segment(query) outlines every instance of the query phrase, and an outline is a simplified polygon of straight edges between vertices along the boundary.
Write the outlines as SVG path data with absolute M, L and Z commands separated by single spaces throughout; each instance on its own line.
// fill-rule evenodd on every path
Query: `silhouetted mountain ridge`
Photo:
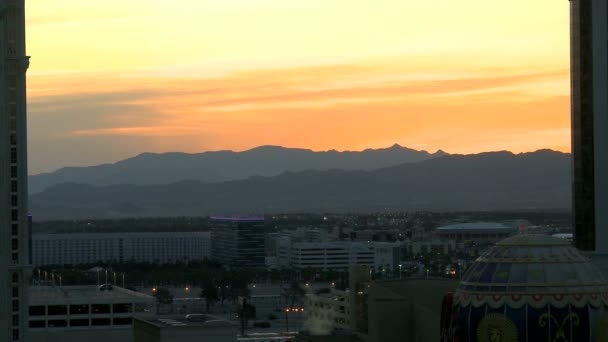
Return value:
M 309 169 L 324 170 L 332 169 L 355 170 L 373 170 L 404 163 L 413 163 L 446 155 L 444 151 L 433 153 L 411 149 L 396 144 L 391 147 L 383 149 L 369 149 L 362 151 L 345 151 L 341 152 L 334 150 L 318 152 L 306 149 L 288 148 L 277 146 L 261 146 L 243 152 L 223 151 L 216 151 L 193 154 L 177 152 L 161 153 L 144 153 L 115 163 L 86 167 L 65 167 L 54 172 L 29 176 L 29 185 L 30 193 L 37 193 L 55 184 L 70 182 L 98 185 L 129 184 L 143 185 L 168 184 L 186 179 L 208 182 L 220 182 L 243 179 L 256 175 L 265 176 L 274 176 L 286 171 L 300 171 Z
M 322 170 L 287 171 L 275 176 L 255 176 L 247 179 L 223 182 L 182 181 L 164 185 L 123 185 L 95 186 L 71 183 L 52 186 L 41 193 L 31 196 L 31 210 L 36 219 L 57 219 L 164 216 L 240 215 L 301 211 L 326 212 L 401 210 L 486 210 L 549 209 L 570 208 L 570 155 L 547 150 L 528 153 L 494 152 L 472 155 L 451 155 L 369 171 Z

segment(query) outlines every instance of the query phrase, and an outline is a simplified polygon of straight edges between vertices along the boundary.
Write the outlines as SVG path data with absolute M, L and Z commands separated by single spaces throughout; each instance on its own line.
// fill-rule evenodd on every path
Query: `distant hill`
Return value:
M 221 182 L 245 179 L 252 176 L 275 176 L 287 171 L 322 170 L 336 169 L 349 170 L 373 170 L 405 163 L 414 163 L 446 155 L 442 150 L 432 153 L 402 147 L 396 144 L 389 148 L 339 152 L 334 150 L 320 152 L 304 149 L 298 149 L 273 146 L 263 146 L 242 152 L 224 151 L 208 152 L 196 154 L 178 153 L 145 153 L 116 163 L 87 167 L 66 167 L 53 172 L 29 176 L 29 193 L 37 193 L 53 185 L 70 182 L 94 185 L 110 185 L 125 184 L 140 185 L 167 184 L 187 180 L 206 182 Z
M 451 155 L 369 171 L 354 171 L 340 170 L 287 172 L 271 177 L 256 176 L 243 180 L 214 183 L 194 181 L 183 181 L 166 185 L 122 185 L 98 186 L 72 183 L 56 185 L 38 194 L 30 196 L 30 209 L 37 220 L 54 219 L 171 216 L 240 215 L 303 211 L 316 212 L 376 211 L 389 210 L 520 210 L 570 208 L 570 155 L 548 150 L 542 150 L 533 153 L 515 154 L 508 152 L 496 152 L 471 155 Z

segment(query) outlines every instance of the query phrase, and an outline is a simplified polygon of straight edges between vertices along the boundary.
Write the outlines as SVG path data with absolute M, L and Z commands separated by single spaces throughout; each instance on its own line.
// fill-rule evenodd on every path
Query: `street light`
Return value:
M 399 279 L 403 278 L 402 277 L 402 264 L 397 265 L 399 266 Z

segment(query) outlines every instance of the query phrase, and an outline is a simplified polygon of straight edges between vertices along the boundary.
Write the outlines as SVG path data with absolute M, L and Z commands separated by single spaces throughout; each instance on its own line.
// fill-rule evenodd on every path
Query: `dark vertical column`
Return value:
M 33 265 L 33 257 L 32 238 L 32 234 L 33 218 L 31 214 L 28 214 L 28 247 L 29 245 L 28 252 L 28 263 L 29 265 Z
M 582 250 L 591 251 L 595 249 L 595 217 L 594 164 L 593 103 L 592 22 L 591 18 L 592 10 L 591 0 L 571 0 L 571 66 L 572 146 L 573 196 L 574 234 L 576 247 Z

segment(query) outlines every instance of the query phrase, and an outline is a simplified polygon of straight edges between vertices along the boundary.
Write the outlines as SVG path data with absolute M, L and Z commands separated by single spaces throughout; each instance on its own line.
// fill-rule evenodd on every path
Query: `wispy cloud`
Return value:
M 154 136 L 161 137 L 181 135 L 198 130 L 196 128 L 184 126 L 142 126 L 140 127 L 128 127 L 106 128 L 83 130 L 76 130 L 71 132 L 71 135 L 76 136 L 91 136 L 102 135 L 135 136 Z
M 380 64 L 344 64 L 236 72 L 214 78 L 180 77 L 155 77 L 139 74 L 41 74 L 32 76 L 29 104 L 31 130 L 39 144 L 49 144 L 51 139 L 75 140 L 79 149 L 88 142 L 98 148 L 111 139 L 113 144 L 135 138 L 145 140 L 149 150 L 160 151 L 180 150 L 192 152 L 209 149 L 243 149 L 263 144 L 275 144 L 323 149 L 332 148 L 364 148 L 388 141 L 415 144 L 456 151 L 465 151 L 498 145 L 515 150 L 540 147 L 564 147 L 568 137 L 557 134 L 540 134 L 548 138 L 533 140 L 533 131 L 547 130 L 563 133 L 567 128 L 568 70 L 529 70 L 490 72 L 462 72 L 443 79 L 409 66 L 388 68 Z M 529 137 L 521 141 L 516 135 L 492 133 L 505 130 Z M 114 153 L 118 158 L 128 156 L 119 150 Z M 539 146 L 551 141 L 555 142 L 550 146 Z

